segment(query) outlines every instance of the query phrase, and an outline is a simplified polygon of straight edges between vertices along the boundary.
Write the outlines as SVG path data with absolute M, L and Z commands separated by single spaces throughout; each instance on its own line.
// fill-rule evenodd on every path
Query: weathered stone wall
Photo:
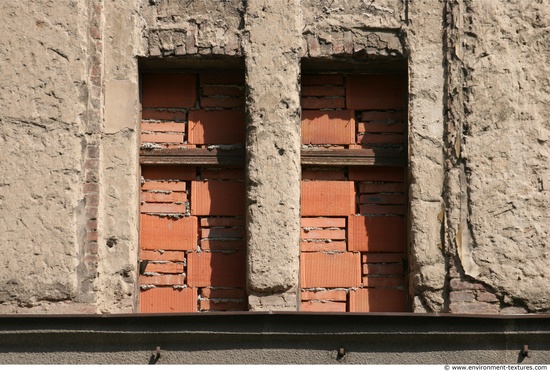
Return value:
M 550 260 L 548 250 L 550 170 L 549 163 L 550 108 L 548 28 L 550 17 L 543 1 L 399 0 L 352 1 L 346 0 L 263 1 L 149 0 L 113 1 L 67 0 L 56 3 L 37 0 L 1 4 L 0 47 L 0 244 L 3 254 L 0 275 L 0 313 L 49 312 L 131 312 L 136 310 L 137 249 L 139 242 L 139 73 L 138 58 L 167 67 L 186 67 L 177 57 L 185 57 L 196 68 L 200 63 L 221 57 L 242 58 L 246 67 L 248 118 L 248 189 L 249 299 L 252 310 L 297 309 L 300 165 L 299 68 L 332 69 L 348 66 L 356 71 L 403 68 L 393 62 L 407 60 L 409 81 L 409 256 L 411 310 L 418 312 L 485 313 L 546 312 L 550 305 L 550 294 L 543 270 Z

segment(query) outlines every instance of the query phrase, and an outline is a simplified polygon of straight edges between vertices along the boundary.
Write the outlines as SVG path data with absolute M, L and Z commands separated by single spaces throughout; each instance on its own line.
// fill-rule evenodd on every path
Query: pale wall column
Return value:
M 246 64 L 248 120 L 247 125 L 247 172 L 248 284 L 250 310 L 297 310 L 297 296 L 299 284 L 300 191 L 301 173 L 300 159 L 301 135 L 299 80 L 302 18 L 300 0 L 273 1 L 269 0 L 248 0 L 245 19 L 244 45 Z

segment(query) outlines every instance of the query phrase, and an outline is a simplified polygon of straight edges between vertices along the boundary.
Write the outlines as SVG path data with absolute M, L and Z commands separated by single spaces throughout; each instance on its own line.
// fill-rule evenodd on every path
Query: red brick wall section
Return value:
M 140 251 L 140 312 L 184 312 L 246 310 L 245 273 L 246 251 L 244 213 L 244 173 L 243 168 L 146 165 L 142 167 Z M 216 74 L 210 73 L 174 74 L 143 74 L 141 141 L 143 149 L 187 148 L 244 144 L 244 74 Z
M 363 167 L 352 166 L 345 168 L 303 167 L 302 198 L 301 270 L 301 311 L 368 312 L 394 312 L 407 310 L 406 199 L 406 170 L 402 167 Z M 405 78 L 397 75 L 302 75 L 302 142 L 305 147 L 335 149 L 346 148 L 374 150 L 374 153 L 405 157 L 407 127 L 406 123 Z

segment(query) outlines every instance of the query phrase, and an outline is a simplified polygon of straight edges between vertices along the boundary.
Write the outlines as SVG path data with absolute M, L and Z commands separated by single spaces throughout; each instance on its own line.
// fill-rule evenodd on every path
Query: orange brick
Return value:
M 184 272 L 184 268 L 183 264 L 179 264 L 169 263 L 164 264 L 148 263 L 145 272 L 161 273 L 168 274 L 180 274 Z
M 349 109 L 360 110 L 377 109 L 375 110 L 388 109 L 404 109 L 406 106 L 406 85 L 407 87 L 406 77 L 402 75 L 358 75 L 356 76 L 348 76 L 346 80 L 346 107 Z
M 404 183 L 374 183 L 360 182 L 360 193 L 376 193 L 383 192 L 387 193 L 396 192 L 405 192 L 405 187 Z
M 186 211 L 186 204 L 160 203 L 143 203 L 140 207 L 140 213 L 163 214 L 184 214 Z
M 310 253 L 301 253 L 300 265 L 301 269 L 301 287 L 306 288 L 311 288 L 322 287 L 326 288 L 347 287 L 356 287 L 360 285 L 361 281 L 361 272 L 360 255 L 356 253 L 347 252 L 335 254 L 328 254 L 320 252 L 314 252 Z
M 147 276 L 141 275 L 139 278 L 139 284 L 142 285 L 168 286 L 179 285 L 184 285 L 184 276 L 180 274 L 181 275 L 169 275 L 163 274 L 161 275 Z
M 244 71 L 240 71 L 236 72 L 205 72 L 200 74 L 200 83 L 203 84 L 230 85 L 243 85 L 245 81 L 245 76 Z
M 354 111 L 347 110 L 341 111 L 328 111 L 304 110 L 302 113 L 302 144 L 350 144 L 355 142 L 355 126 Z
M 320 242 L 314 242 L 302 241 L 300 245 L 301 247 L 301 251 L 306 252 L 334 251 L 346 251 L 347 246 L 345 241 Z
M 243 289 L 223 289 L 201 288 L 201 297 L 213 299 L 221 299 L 242 298 L 246 298 L 246 291 Z
M 240 216 L 244 215 L 245 190 L 245 186 L 244 182 L 234 181 L 195 181 L 191 182 L 191 214 L 202 216 Z
M 183 122 L 187 120 L 187 111 L 160 110 L 143 108 L 142 111 L 142 119 L 159 120 L 167 120 L 174 121 Z
M 359 199 L 360 204 L 371 204 L 392 205 L 404 205 L 405 200 L 405 196 L 402 194 L 362 194 Z
M 140 198 L 141 196 L 141 201 L 151 203 L 160 203 L 183 202 L 187 202 L 187 194 L 183 192 L 160 193 L 154 192 L 142 192 Z
M 344 170 L 335 170 L 313 169 L 302 169 L 302 179 L 307 180 L 344 180 L 346 179 Z
M 404 266 L 400 263 L 383 263 L 381 264 L 363 264 L 363 268 L 362 271 L 363 275 L 404 275 Z
M 370 264 L 373 263 L 402 263 L 406 258 L 406 253 L 368 253 L 362 255 L 362 262 Z
M 206 287 L 210 286 L 225 287 L 245 287 L 245 265 L 246 257 L 244 253 L 229 253 L 231 254 L 221 253 L 193 252 L 188 254 L 188 262 L 187 267 L 188 275 L 187 284 L 193 287 Z
M 228 226 L 226 227 L 236 226 L 245 227 L 245 218 L 227 218 L 223 217 L 213 218 L 205 217 L 207 218 L 201 218 L 200 223 L 201 227 L 207 227 Z
M 321 239 L 340 240 L 345 240 L 346 236 L 346 230 L 342 229 L 314 229 L 308 230 L 307 228 L 306 230 L 302 230 L 301 234 L 301 238 L 309 240 Z
M 205 96 L 238 96 L 236 97 L 244 96 L 244 86 L 238 86 L 216 85 L 203 85 L 202 88 L 202 94 Z
M 245 301 L 239 302 L 228 302 L 220 301 L 222 302 L 207 300 L 200 300 L 200 310 L 226 311 L 244 311 L 248 309 L 247 303 Z
M 245 105 L 245 100 L 244 96 L 242 97 L 202 97 L 200 100 L 200 107 L 203 108 L 243 108 Z
M 403 167 L 355 167 L 351 166 L 348 171 L 348 176 L 350 180 L 359 181 L 381 181 L 400 182 L 404 182 L 405 175 Z
M 301 227 L 304 228 L 345 228 L 346 224 L 346 218 L 301 218 Z
M 176 289 L 170 288 L 151 288 L 153 289 L 143 290 L 140 293 L 140 313 L 159 313 L 182 312 L 197 312 L 197 290 L 194 288 Z
M 338 86 L 302 86 L 301 91 L 301 95 L 304 97 L 310 96 L 319 97 L 341 97 L 345 96 L 345 89 L 343 85 Z
M 159 261 L 178 261 L 183 262 L 185 258 L 184 252 L 169 251 L 145 251 L 141 250 L 139 254 L 140 260 Z
M 310 302 L 306 301 L 301 303 L 300 310 L 306 312 L 346 312 L 346 302 Z
M 158 133 L 155 133 L 151 134 L 141 134 L 141 142 L 156 143 L 183 143 L 184 139 L 183 138 L 183 134 L 174 134 Z
M 186 190 L 186 182 L 172 182 L 166 181 L 168 182 L 154 181 L 149 181 L 143 183 L 141 187 L 142 191 L 177 191 L 182 192 Z
M 332 97 L 328 98 L 322 97 L 303 97 L 301 100 L 301 107 L 304 109 L 341 109 L 346 108 L 345 103 L 345 99 L 342 97 Z
M 372 205 L 367 204 L 363 205 L 360 205 L 359 210 L 359 214 L 364 215 L 405 215 L 406 210 L 405 206 L 387 205 Z
M 405 278 L 402 276 L 393 277 L 375 276 L 367 275 L 362 277 L 363 287 L 401 287 L 405 286 Z
M 192 166 L 167 165 L 157 166 L 142 166 L 141 170 L 141 174 L 145 180 L 194 180 L 196 177 L 196 168 Z
M 301 300 L 305 301 L 310 300 L 317 300 L 336 301 L 345 302 L 347 298 L 347 294 L 346 291 L 340 290 L 326 290 L 322 291 L 301 291 Z
M 406 294 L 404 290 L 386 289 L 358 289 L 358 290 L 350 292 L 350 312 L 402 312 L 406 311 Z
M 344 83 L 344 79 L 342 75 L 336 75 L 338 74 L 330 75 L 320 75 L 302 75 L 301 82 L 302 86 L 307 85 L 341 85 Z
M 243 110 L 219 110 L 213 111 L 195 110 L 190 112 L 189 117 L 188 139 L 190 144 L 236 144 L 245 142 L 245 115 Z
M 302 181 L 302 192 L 301 196 L 302 216 L 343 216 L 355 214 L 355 196 L 354 183 L 350 181 Z
M 142 131 L 165 132 L 170 132 L 185 133 L 185 123 L 169 122 L 142 122 L 141 127 Z
M 176 219 L 151 215 L 141 214 L 141 231 L 140 235 L 141 241 L 141 248 L 147 250 L 153 250 L 157 249 L 168 250 L 194 250 L 197 245 L 198 232 L 197 217 L 187 217 Z
M 405 252 L 405 221 L 403 217 L 395 216 L 365 217 L 367 216 L 350 216 L 348 219 L 348 251 L 355 251 L 378 252 Z
M 191 74 L 163 73 L 145 73 L 142 77 L 142 105 L 143 107 L 190 108 L 194 106 L 196 99 L 196 76 Z
M 237 169 L 233 168 L 202 168 L 200 172 L 201 174 L 201 179 L 205 180 L 209 179 L 228 180 L 240 180 L 244 179 L 244 169 L 240 168 Z
M 216 239 L 233 239 L 237 238 L 241 239 L 245 237 L 245 232 L 246 232 L 244 228 L 222 227 L 215 227 L 213 228 L 203 228 L 201 231 L 201 238 Z
M 240 251 L 246 249 L 246 241 L 242 240 L 201 240 L 200 242 L 201 250 L 206 251 Z

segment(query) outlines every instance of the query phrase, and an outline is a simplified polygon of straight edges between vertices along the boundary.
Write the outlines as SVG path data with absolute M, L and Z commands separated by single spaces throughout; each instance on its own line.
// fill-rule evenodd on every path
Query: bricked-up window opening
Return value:
M 206 71 L 184 72 L 144 72 L 141 77 L 142 122 L 141 127 L 141 162 L 140 289 L 140 312 L 181 312 L 246 310 L 245 273 L 246 251 L 244 209 L 245 192 L 242 154 L 245 138 L 244 91 L 244 75 L 243 71 L 215 73 Z M 218 159 L 223 152 L 225 160 Z
M 406 108 L 406 76 L 398 74 L 361 75 L 343 74 L 302 74 L 302 172 L 301 295 L 301 311 L 364 312 L 397 312 L 407 310 L 406 199 L 406 146 L 407 141 Z

